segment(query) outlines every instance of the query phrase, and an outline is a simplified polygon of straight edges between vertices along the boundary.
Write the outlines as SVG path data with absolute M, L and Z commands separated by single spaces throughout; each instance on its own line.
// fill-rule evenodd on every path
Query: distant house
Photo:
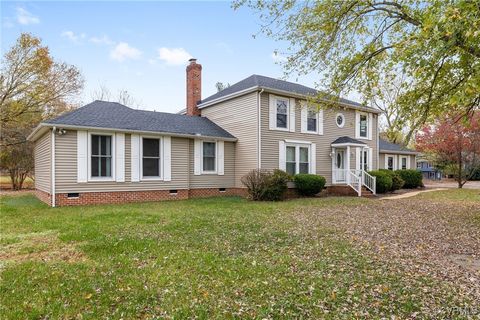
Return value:
M 201 98 L 201 66 L 193 58 L 187 68 L 187 104 L 183 115 L 132 109 L 117 103 L 96 101 L 76 110 L 40 124 L 28 138 L 35 143 L 35 181 L 38 198 L 53 206 L 164 200 L 223 195 L 245 195 L 245 190 L 240 178 L 253 169 L 282 169 L 291 174 L 306 173 L 322 175 L 327 179 L 327 189 L 332 192 L 360 194 L 362 186 L 374 191 L 374 179 L 366 171 L 381 168 L 415 168 L 415 151 L 394 149 L 378 139 L 378 122 L 379 110 L 345 99 L 334 100 L 338 107 L 319 109 L 306 103 L 309 96 L 317 94 L 316 90 L 298 84 L 258 75 L 253 75 L 205 99 Z
M 379 160 L 379 168 L 382 169 L 395 170 L 416 169 L 417 165 L 416 158 L 419 153 L 413 150 L 406 148 L 401 145 L 392 143 L 385 140 L 379 138 Z
M 441 180 L 442 178 L 442 173 L 432 162 L 425 158 L 420 155 L 417 159 L 417 169 L 422 172 L 424 179 L 437 180 Z

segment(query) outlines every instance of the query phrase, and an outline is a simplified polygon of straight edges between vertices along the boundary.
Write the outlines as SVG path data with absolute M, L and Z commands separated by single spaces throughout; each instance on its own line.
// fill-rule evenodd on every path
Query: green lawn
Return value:
M 375 255 L 356 246 L 334 228 L 318 225 L 300 228 L 297 213 L 303 210 L 339 208 L 348 211 L 360 206 L 375 204 L 375 200 L 352 198 L 303 199 L 278 203 L 256 203 L 233 197 L 115 206 L 98 206 L 51 209 L 29 195 L 19 197 L 5 197 L 1 198 L 0 229 L 0 318 L 16 319 L 35 318 L 149 318 L 244 318 L 379 318 L 394 315 L 404 318 L 430 310 L 457 305 L 447 287 L 438 298 L 422 295 L 423 287 L 443 288 L 444 284 L 426 276 L 415 276 L 399 272 L 392 261 L 381 261 Z

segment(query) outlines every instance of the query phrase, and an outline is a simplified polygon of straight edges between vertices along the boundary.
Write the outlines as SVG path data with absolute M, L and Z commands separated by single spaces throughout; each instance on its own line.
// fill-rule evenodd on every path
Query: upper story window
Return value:
M 345 117 L 342 113 L 338 113 L 336 116 L 335 120 L 338 127 L 342 128 L 344 126 L 345 122 Z
M 317 120 L 318 122 L 318 113 L 312 110 L 308 110 L 307 115 L 307 131 L 313 132 L 317 132 L 318 125 Z
M 360 137 L 367 138 L 368 136 L 368 118 L 366 114 L 360 114 L 359 120 L 359 124 L 360 128 L 359 131 Z
M 276 126 L 277 128 L 288 129 L 288 115 L 289 111 L 288 104 L 288 100 L 284 99 L 277 98 L 276 101 Z
M 91 135 L 91 177 L 112 177 L 112 136 L 108 135 Z
M 209 172 L 213 173 L 216 172 L 216 143 L 214 142 L 208 142 L 204 141 L 202 144 L 202 168 L 203 172 Z
M 159 138 L 142 138 L 142 177 L 146 178 L 151 177 L 161 177 L 161 163 L 160 150 L 161 142 Z

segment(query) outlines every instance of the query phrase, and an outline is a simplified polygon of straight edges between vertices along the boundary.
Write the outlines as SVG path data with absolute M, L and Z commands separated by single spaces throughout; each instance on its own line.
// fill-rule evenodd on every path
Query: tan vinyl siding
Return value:
M 331 109 L 325 109 L 323 112 L 323 135 L 305 133 L 301 133 L 301 111 L 300 100 L 296 99 L 295 116 L 295 132 L 290 132 L 274 130 L 269 130 L 269 93 L 263 93 L 261 97 L 261 167 L 264 169 L 273 169 L 278 168 L 279 162 L 279 141 L 287 139 L 303 141 L 308 141 L 316 144 L 316 174 L 324 176 L 327 180 L 327 184 L 331 184 L 332 161 L 330 154 L 332 150 L 331 143 L 338 138 L 342 136 L 348 136 L 355 139 L 355 110 L 339 108 Z M 372 167 L 377 169 L 377 121 L 378 117 L 374 113 L 372 128 L 372 140 L 360 140 L 366 143 L 369 147 L 373 148 L 372 155 Z M 337 126 L 335 120 L 337 113 L 342 113 L 345 117 L 345 125 L 341 128 Z M 351 147 L 350 162 L 351 169 L 355 169 L 356 163 L 355 157 L 356 157 L 355 147 Z
M 379 158 L 379 167 L 377 168 L 381 169 L 385 169 L 385 153 L 380 153 Z
M 51 135 L 51 131 L 49 131 L 40 138 L 35 142 L 34 151 L 35 178 L 35 188 L 44 192 L 51 193 Z
M 230 188 L 234 187 L 235 165 L 235 143 L 231 142 L 224 142 L 224 175 L 210 174 L 194 175 L 194 140 L 190 140 L 190 149 L 189 153 L 190 163 L 189 169 L 190 173 L 190 189 L 203 188 Z
M 132 183 L 130 177 L 130 134 L 125 135 L 125 170 L 126 182 L 104 181 L 99 181 L 83 183 L 77 183 L 77 136 L 76 131 L 69 130 L 65 135 L 60 136 L 56 136 L 56 193 L 81 192 L 114 191 L 164 190 L 179 189 L 188 189 L 188 153 L 189 139 L 172 137 L 172 144 L 171 148 L 172 152 L 172 181 L 167 182 L 161 181 L 144 181 Z
M 235 163 L 235 187 L 242 187 L 241 178 L 243 176 L 251 170 L 257 168 L 258 151 L 258 142 L 257 91 L 202 109 L 202 116 L 207 117 L 236 137 L 238 140 L 235 145 L 235 152 L 236 156 Z

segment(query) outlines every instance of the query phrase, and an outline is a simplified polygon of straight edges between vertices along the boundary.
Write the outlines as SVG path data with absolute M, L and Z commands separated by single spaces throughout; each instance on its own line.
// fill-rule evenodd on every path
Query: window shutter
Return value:
M 194 140 L 194 175 L 200 175 L 201 173 L 201 145 L 202 141 L 200 140 Z
M 140 180 L 139 155 L 140 157 L 140 136 L 137 134 L 131 134 L 131 182 L 139 182 Z
M 306 103 L 302 101 L 301 106 L 301 133 L 306 133 L 307 131 L 307 125 L 308 107 Z
M 275 98 L 273 95 L 269 95 L 269 129 L 271 130 L 275 130 L 276 128 L 276 111 Z
M 281 140 L 280 142 L 279 140 L 279 169 L 285 171 L 286 169 L 286 154 L 285 141 Z
M 317 123 L 318 121 L 317 127 L 318 125 L 318 133 L 319 135 L 323 135 L 323 109 L 322 109 L 318 111 L 318 119 Z
M 77 183 L 83 183 L 87 182 L 88 174 L 88 161 L 87 157 L 88 151 L 88 135 L 87 131 L 77 131 Z
M 314 143 L 312 143 L 310 149 L 311 154 L 310 157 L 310 173 L 312 174 L 316 174 L 316 144 Z
M 355 111 L 355 136 L 356 138 L 360 138 L 360 113 L 357 111 Z
M 410 169 L 410 164 L 411 156 L 406 156 L 406 169 Z
M 356 147 L 356 155 L 355 159 L 356 163 L 356 170 L 360 170 L 361 166 L 361 161 L 359 160 L 361 160 L 360 156 L 361 158 L 361 154 L 362 148 L 360 147 Z
M 289 102 L 289 122 L 288 126 L 290 132 L 295 132 L 295 99 L 293 98 L 291 98 Z
M 370 140 L 372 140 L 372 136 L 373 122 L 373 117 L 372 113 L 369 113 L 368 116 L 368 133 L 367 133 L 369 141 Z
M 370 170 L 374 170 L 373 167 L 373 148 L 369 148 L 368 151 L 368 169 Z
M 166 135 L 163 139 L 163 180 L 166 181 L 171 181 L 171 137 Z
M 116 133 L 115 136 L 116 141 L 115 144 L 115 154 L 116 157 L 115 162 L 116 166 L 115 173 L 116 181 L 119 182 L 125 182 L 125 134 L 123 133 Z
M 218 165 L 217 171 L 218 175 L 224 175 L 224 141 L 218 141 L 217 144 L 218 153 L 217 158 L 217 167 Z

